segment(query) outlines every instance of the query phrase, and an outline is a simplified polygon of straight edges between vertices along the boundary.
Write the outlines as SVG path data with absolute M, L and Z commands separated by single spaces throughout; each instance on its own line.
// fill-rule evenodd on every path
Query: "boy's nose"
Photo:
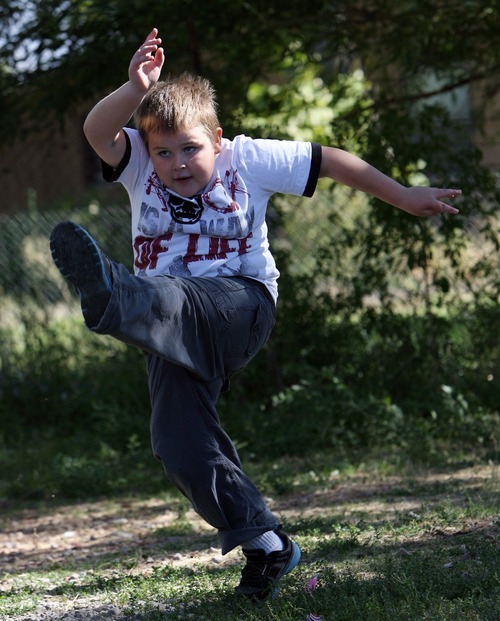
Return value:
M 186 168 L 186 165 L 182 157 L 176 157 L 174 164 L 175 169 L 177 170 L 181 170 Z

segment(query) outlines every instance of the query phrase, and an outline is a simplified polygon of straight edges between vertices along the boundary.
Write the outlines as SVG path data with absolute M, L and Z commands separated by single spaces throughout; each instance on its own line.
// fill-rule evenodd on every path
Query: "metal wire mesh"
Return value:
M 2 316 L 1 322 L 3 327 L 19 321 L 46 321 L 64 309 L 66 313 L 75 307 L 76 292 L 62 277 L 51 258 L 49 243 L 50 233 L 56 224 L 64 220 L 72 220 L 81 224 L 100 240 L 99 242 L 113 258 L 132 268 L 132 257 L 129 209 L 125 207 L 100 208 L 97 204 L 91 204 L 87 208 L 73 211 L 35 211 L 19 214 L 13 217 L 0 221 L 0 312 Z

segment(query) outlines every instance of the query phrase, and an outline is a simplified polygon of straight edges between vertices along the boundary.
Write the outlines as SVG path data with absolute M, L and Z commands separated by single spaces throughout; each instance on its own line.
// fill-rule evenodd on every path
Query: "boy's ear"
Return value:
M 216 154 L 220 153 L 222 146 L 222 136 L 223 130 L 219 126 L 216 131 L 216 136 L 214 144 L 214 150 Z

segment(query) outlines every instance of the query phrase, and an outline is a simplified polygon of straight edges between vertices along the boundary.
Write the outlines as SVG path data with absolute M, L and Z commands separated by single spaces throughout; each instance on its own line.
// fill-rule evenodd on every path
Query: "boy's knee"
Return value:
M 175 484 L 187 481 L 190 481 L 193 476 L 196 476 L 197 467 L 194 463 L 194 459 L 190 452 L 186 451 L 164 451 L 166 450 L 154 450 L 154 457 L 160 462 L 167 477 Z

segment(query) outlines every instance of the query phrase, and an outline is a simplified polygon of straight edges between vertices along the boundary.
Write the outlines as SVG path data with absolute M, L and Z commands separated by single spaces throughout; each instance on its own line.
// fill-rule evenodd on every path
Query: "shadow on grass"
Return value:
M 251 603 L 238 597 L 233 590 L 237 577 L 235 568 L 187 571 L 170 568 L 158 569 L 148 576 L 115 574 L 107 577 L 93 576 L 78 585 L 66 585 L 38 590 L 39 598 L 63 596 L 73 602 L 73 611 L 86 621 L 109 618 L 119 621 L 155 621 L 170 619 L 196 619 L 223 621 L 238 619 L 252 621 L 305 621 L 308 613 L 312 612 L 336 621 L 365 621 L 369 619 L 391 621 L 417 619 L 476 621 L 496 621 L 499 612 L 498 587 L 495 570 L 498 565 L 498 550 L 478 532 L 471 538 L 457 537 L 454 547 L 444 546 L 442 539 L 426 540 L 401 554 L 401 548 L 393 543 L 375 545 L 369 549 L 363 546 L 332 555 L 322 554 L 320 547 L 310 542 L 299 567 L 282 581 L 281 592 L 275 601 Z M 78 603 L 101 594 L 109 603 L 91 606 Z M 306 589 L 307 582 L 313 575 L 318 577 L 318 586 L 312 593 Z M 68 619 L 66 611 L 48 617 L 54 621 Z
M 104 618 L 154 620 L 159 619 L 274 619 L 300 621 L 312 610 L 339 621 L 375 619 L 468 619 L 478 621 L 498 618 L 498 489 L 494 471 L 490 466 L 449 472 L 427 472 L 420 476 L 374 478 L 360 477 L 349 480 L 311 483 L 295 494 L 276 498 L 272 507 L 283 519 L 285 529 L 295 537 L 304 552 L 300 566 L 284 581 L 284 594 L 276 602 L 248 606 L 233 594 L 242 561 L 239 551 L 220 557 L 214 529 L 207 529 L 181 496 L 126 498 L 67 504 L 10 506 L 2 519 L 0 541 L 3 600 L 65 600 L 68 608 L 78 609 L 86 620 Z M 312 593 L 305 593 L 305 584 L 317 574 L 319 587 Z M 67 610 L 60 614 L 54 610 L 50 619 L 67 619 Z
M 22 572 L 41 571 L 56 567 L 63 567 L 69 570 L 123 560 L 131 564 L 146 559 L 159 560 L 177 554 L 189 555 L 217 545 L 216 532 L 204 524 L 192 511 L 188 502 L 174 490 L 162 496 L 123 498 L 77 503 L 7 503 L 4 509 L 0 532 L 0 570 L 10 575 Z M 427 472 L 420 476 L 386 477 L 382 480 L 369 479 L 365 476 L 353 477 L 349 480 L 309 482 L 295 494 L 282 496 L 273 501 L 272 508 L 284 521 L 287 531 L 298 536 L 327 536 L 325 545 L 347 550 L 362 545 L 363 534 L 370 539 L 376 530 L 404 531 L 405 538 L 424 537 L 453 526 L 452 533 L 480 526 L 481 522 L 498 513 L 498 485 L 494 468 L 490 466 L 455 471 Z

